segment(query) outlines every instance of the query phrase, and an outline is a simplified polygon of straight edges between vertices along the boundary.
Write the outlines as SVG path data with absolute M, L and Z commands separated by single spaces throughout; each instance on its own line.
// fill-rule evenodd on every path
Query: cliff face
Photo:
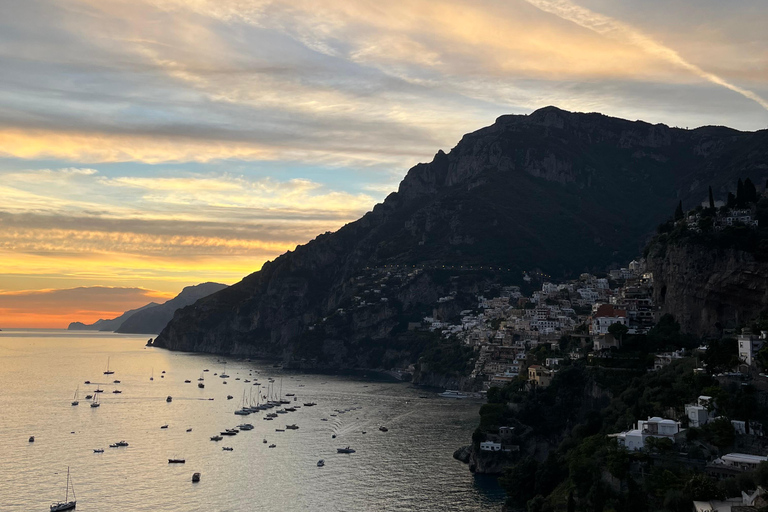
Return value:
M 502 116 L 493 125 L 467 135 L 447 154 L 439 150 L 432 162 L 414 166 L 395 192 L 357 221 L 288 252 L 232 286 L 179 311 L 154 342 L 169 349 L 241 354 L 334 359 L 332 364 L 343 365 L 367 360 L 355 350 L 368 350 L 376 345 L 362 340 L 385 341 L 403 332 L 402 320 L 430 307 L 447 289 L 427 273 L 402 285 L 387 303 L 350 304 L 361 290 L 355 284 L 365 269 L 389 265 L 433 267 L 470 265 L 502 267 L 511 276 L 536 268 L 561 278 L 634 258 L 657 223 L 669 216 L 680 197 L 686 203 L 704 200 L 710 183 L 717 192 L 740 176 L 763 182 L 768 171 L 768 132 L 744 133 L 722 128 L 704 128 L 690 131 L 611 118 L 597 114 L 573 114 L 549 106 L 528 116 Z M 328 326 L 326 318 L 337 319 L 347 327 Z
M 648 259 L 649 269 L 654 274 L 654 299 L 661 309 L 661 313 L 672 313 L 680 323 L 683 330 L 702 336 L 716 335 L 721 328 L 734 328 L 753 319 L 762 311 L 768 308 L 768 262 L 758 261 L 751 254 L 733 249 L 709 249 L 696 244 L 669 245 L 664 253 Z

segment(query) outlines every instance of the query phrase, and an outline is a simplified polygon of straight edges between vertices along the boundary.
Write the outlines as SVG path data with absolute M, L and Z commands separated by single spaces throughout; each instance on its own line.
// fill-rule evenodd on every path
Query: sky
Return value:
M 0 4 L 0 327 L 65 327 L 70 321 L 90 322 L 175 296 L 185 286 L 211 280 L 231 285 L 285 251 L 354 220 L 392 192 L 410 167 L 454 146 L 463 134 L 493 123 L 500 114 L 526 114 L 547 105 L 683 127 L 725 125 L 744 130 L 766 129 L 768 125 L 768 10 L 765 0 L 471 0 L 308 1 L 248 0 L 3 0 Z

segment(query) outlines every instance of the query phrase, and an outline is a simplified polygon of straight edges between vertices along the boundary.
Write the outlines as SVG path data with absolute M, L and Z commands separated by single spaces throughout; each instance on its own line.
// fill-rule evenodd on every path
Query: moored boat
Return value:
M 59 502 L 51 504 L 50 509 L 51 512 L 60 512 L 70 510 L 74 510 L 76 507 L 76 498 L 73 484 L 71 485 L 72 489 L 73 496 L 73 500 L 69 502 L 68 495 L 70 487 L 70 471 L 68 466 L 65 500 L 63 502 Z
M 201 473 L 197 472 L 193 474 L 192 478 L 192 482 L 195 483 L 200 481 L 200 474 Z
M 317 467 L 322 467 L 326 464 L 325 463 L 324 459 L 320 459 L 317 463 Z
M 169 458 L 168 461 L 169 464 L 180 463 L 185 463 L 185 459 L 177 458 Z
M 346 448 L 339 448 L 337 449 L 337 453 L 343 453 L 348 454 L 355 453 L 355 450 L 350 448 L 348 445 Z

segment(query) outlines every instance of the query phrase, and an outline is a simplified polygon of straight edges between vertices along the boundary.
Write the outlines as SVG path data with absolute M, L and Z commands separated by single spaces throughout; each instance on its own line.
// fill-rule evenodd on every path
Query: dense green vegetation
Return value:
M 692 501 L 738 495 L 740 490 L 754 490 L 757 484 L 768 485 L 768 463 L 753 473 L 745 473 L 716 482 L 700 471 L 707 460 L 731 449 L 738 438 L 729 420 L 756 421 L 768 425 L 768 409 L 760 404 L 759 393 L 752 385 L 718 380 L 708 374 L 694 371 L 702 362 L 711 365 L 727 365 L 736 355 L 735 340 L 712 340 L 705 355 L 681 359 L 656 372 L 632 371 L 589 364 L 582 360 L 566 366 L 558 372 L 550 387 L 530 391 L 520 381 L 488 391 L 488 403 L 480 409 L 481 423 L 473 438 L 478 443 L 502 425 L 515 426 L 516 435 L 513 441 L 521 445 L 521 455 L 507 470 L 500 480 L 508 495 L 508 507 L 533 511 L 568 510 L 689 511 Z M 697 429 L 689 428 L 684 446 L 673 445 L 668 439 L 652 440 L 646 452 L 630 452 L 619 446 L 610 435 L 632 428 L 636 421 L 651 416 L 669 417 L 673 413 L 687 426 L 683 409 L 685 404 L 695 402 L 700 394 L 714 397 L 720 419 Z M 672 318 L 664 318 L 646 338 L 629 340 L 637 346 L 626 349 L 641 354 L 651 347 L 678 348 L 695 346 L 695 340 L 680 333 L 679 326 Z M 540 448 L 543 442 L 551 448 L 544 458 Z M 524 448 L 535 445 L 540 447 L 534 453 Z

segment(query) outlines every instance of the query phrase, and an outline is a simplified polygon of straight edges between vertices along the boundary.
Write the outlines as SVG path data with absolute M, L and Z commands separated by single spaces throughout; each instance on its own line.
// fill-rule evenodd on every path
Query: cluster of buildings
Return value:
M 719 231 L 728 227 L 739 225 L 754 227 L 758 227 L 758 221 L 755 217 L 754 212 L 752 208 L 722 208 L 717 210 L 714 218 L 713 229 Z M 690 211 L 680 222 L 685 223 L 686 227 L 695 232 L 701 232 L 700 221 L 703 217 L 702 213 L 694 211 Z
M 441 314 L 446 304 L 453 300 L 452 296 L 440 297 L 432 316 L 424 318 L 421 327 L 440 333 L 445 337 L 454 337 L 475 349 L 476 356 L 474 368 L 470 377 L 482 379 L 486 389 L 493 385 L 502 385 L 526 374 L 530 387 L 545 387 L 549 385 L 561 361 L 566 358 L 575 359 L 587 356 L 590 351 L 598 352 L 620 347 L 623 335 L 646 333 L 655 323 L 656 313 L 652 297 L 652 275 L 645 272 L 645 264 L 641 261 L 633 261 L 625 268 L 613 270 L 605 278 L 585 273 L 578 279 L 562 283 L 543 282 L 540 288 L 524 295 L 519 286 L 500 287 L 477 296 L 477 307 L 462 311 L 451 319 Z M 547 358 L 543 364 L 535 364 L 531 353 L 544 345 L 559 356 Z M 571 347 L 566 351 L 560 345 L 564 335 L 580 341 L 579 347 Z M 622 326 L 617 330 L 613 325 Z

